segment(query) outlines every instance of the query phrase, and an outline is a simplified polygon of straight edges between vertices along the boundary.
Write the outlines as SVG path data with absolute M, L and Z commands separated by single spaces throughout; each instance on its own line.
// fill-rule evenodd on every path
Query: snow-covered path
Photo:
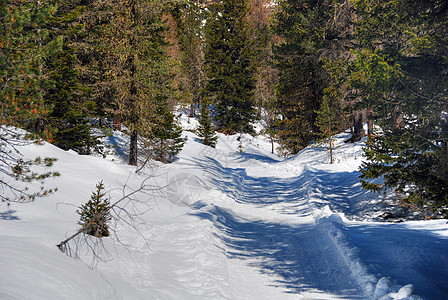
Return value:
M 448 291 L 448 227 L 446 220 L 408 221 L 401 223 L 377 222 L 378 217 L 388 206 L 378 201 L 378 196 L 367 193 L 359 184 L 357 169 L 360 163 L 362 144 L 343 145 L 344 134 L 338 136 L 337 164 L 329 166 L 325 149 L 309 147 L 293 158 L 282 160 L 268 152 L 270 145 L 261 138 L 243 137 L 244 153 L 236 153 L 239 143 L 236 136 L 221 136 L 216 150 L 205 146 L 196 140 L 194 134 L 187 132 L 189 140 L 176 163 L 159 167 L 154 178 L 162 189 L 152 196 L 140 195 L 139 201 L 150 208 L 138 217 L 143 223 L 136 232 L 119 223 L 115 229 L 120 239 L 104 239 L 108 261 L 98 263 L 95 271 L 88 270 L 89 250 L 81 245 L 78 260 L 67 257 L 54 247 L 57 243 L 77 230 L 76 208 L 85 202 L 98 181 L 103 180 L 115 198 L 125 184 L 130 189 L 138 187 L 146 174 L 135 175 L 132 168 L 120 162 L 82 156 L 47 145 L 41 147 L 31 146 L 23 151 L 24 155 L 59 158 L 54 167 L 63 175 L 51 183 L 59 187 L 57 194 L 31 204 L 0 207 L 0 299 L 255 299 L 421 299 L 447 299 Z
M 430 299 L 443 299 L 448 292 L 447 277 L 448 272 L 447 257 L 448 244 L 446 227 L 443 221 L 436 221 L 439 230 L 431 230 L 427 227 L 412 229 L 422 222 L 407 222 L 403 224 L 351 221 L 346 216 L 352 219 L 367 219 L 363 214 L 370 209 L 364 204 L 371 202 L 375 196 L 367 194 L 360 186 L 357 171 L 351 166 L 330 167 L 324 164 L 311 166 L 303 160 L 291 170 L 283 167 L 285 163 L 266 156 L 250 153 L 223 155 L 207 153 L 203 156 L 201 151 L 192 151 L 200 155 L 182 160 L 175 168 L 182 169 L 181 164 L 188 171 L 184 171 L 184 191 L 193 189 L 200 199 L 190 206 L 196 209 L 192 214 L 213 223 L 228 258 L 242 261 L 263 273 L 274 276 L 271 284 L 286 293 L 301 298 L 328 299 L 332 298 L 359 299 L 380 298 L 389 293 L 391 297 L 404 285 L 397 297 L 411 296 L 412 289 L 407 284 L 414 284 L 418 295 Z M 250 292 L 231 298 L 256 299 L 260 296 L 257 291 L 251 296 Z M 206 180 L 191 180 L 199 177 Z

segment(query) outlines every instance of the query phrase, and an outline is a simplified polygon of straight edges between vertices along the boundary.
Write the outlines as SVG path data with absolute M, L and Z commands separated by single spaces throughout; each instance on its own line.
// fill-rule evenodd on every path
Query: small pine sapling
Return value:
M 96 191 L 93 192 L 89 201 L 85 204 L 81 206 L 77 212 L 80 216 L 80 221 L 77 223 L 82 226 L 84 233 L 100 238 L 109 236 L 108 224 L 111 219 L 110 210 L 110 204 L 109 200 L 105 198 L 104 185 L 102 181 L 96 185 Z
M 174 115 L 169 109 L 168 105 L 162 105 L 157 109 L 158 117 L 157 122 L 152 129 L 151 135 L 148 140 L 148 147 L 152 148 L 152 157 L 155 159 L 164 163 L 169 163 L 174 161 L 175 157 L 182 149 L 186 141 L 186 138 L 182 136 L 182 128 L 177 123 L 176 117 Z
M 200 125 L 197 130 L 197 133 L 201 140 L 203 144 L 215 148 L 218 137 L 215 132 L 210 116 L 209 111 L 209 104 L 206 98 L 204 98 L 201 104 L 201 116 L 199 121 Z
M 239 137 L 237 139 L 238 143 L 239 141 L 238 149 L 238 153 L 243 153 L 244 151 L 244 147 L 242 141 L 242 133 L 240 133 Z
M 317 145 L 325 145 L 328 150 L 330 158 L 330 164 L 334 163 L 335 159 L 333 151 L 335 147 L 335 140 L 333 136 L 335 133 L 338 127 L 339 120 L 337 116 L 338 112 L 337 106 L 333 105 L 330 105 L 329 96 L 325 95 L 322 103 L 320 108 L 317 112 L 316 110 L 317 116 L 315 124 L 320 130 L 319 137 L 317 141 Z M 331 92 L 332 91 L 326 91 Z

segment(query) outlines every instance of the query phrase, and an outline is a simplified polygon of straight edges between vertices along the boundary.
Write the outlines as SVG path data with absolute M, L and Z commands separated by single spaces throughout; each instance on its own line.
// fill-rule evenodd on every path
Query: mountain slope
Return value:
M 136 175 L 133 168 L 122 163 L 118 157 L 101 158 L 66 152 L 47 144 L 40 147 L 31 144 L 20 151 L 26 156 L 57 157 L 55 168 L 63 175 L 48 182 L 59 189 L 57 193 L 30 204 L 13 204 L 9 207 L 0 206 L 0 264 L 3 270 L 0 274 L 0 298 L 13 299 L 308 299 L 418 299 L 413 293 L 426 299 L 442 299 L 448 292 L 446 282 L 448 274 L 448 228 L 444 220 L 408 221 L 401 223 L 378 222 L 382 213 L 393 208 L 386 201 L 362 190 L 357 178 L 363 144 L 343 144 L 344 134 L 338 136 L 336 153 L 337 163 L 329 166 L 325 149 L 310 146 L 293 158 L 283 160 L 269 153 L 271 145 L 261 137 L 242 136 L 243 153 L 237 153 L 239 142 L 236 136 L 221 136 L 216 149 L 201 145 L 193 133 L 187 131 L 188 141 L 178 160 L 172 164 L 148 168 Z M 81 239 L 71 245 L 73 259 L 60 252 L 55 245 L 78 230 L 76 208 L 88 200 L 96 184 L 102 179 L 107 187 L 112 203 L 145 183 L 152 189 L 136 194 L 124 207 L 129 214 L 121 213 L 122 219 L 112 224 L 113 237 L 103 239 L 103 250 L 96 248 L 102 261 L 94 260 L 87 240 Z M 120 145 L 126 145 L 126 137 L 117 131 L 112 139 Z

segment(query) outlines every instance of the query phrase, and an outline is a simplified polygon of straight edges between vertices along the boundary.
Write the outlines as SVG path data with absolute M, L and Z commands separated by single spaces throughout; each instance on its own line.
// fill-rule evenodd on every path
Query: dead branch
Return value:
M 57 245 L 58 249 L 71 257 L 73 254 L 69 243 L 73 240 L 78 247 L 81 241 L 75 239 L 83 235 L 87 238 L 83 240 L 88 248 L 93 254 L 93 259 L 91 266 L 95 265 L 93 262 L 100 260 L 104 261 L 107 259 L 103 259 L 98 251 L 106 250 L 102 242 L 102 237 L 92 237 L 88 236 L 88 232 L 92 229 L 93 226 L 98 226 L 97 221 L 101 219 L 108 211 L 113 213 L 112 217 L 115 223 L 115 228 L 108 227 L 114 234 L 114 240 L 128 248 L 131 246 L 126 244 L 117 236 L 116 225 L 119 223 L 126 225 L 143 238 L 147 247 L 149 248 L 148 241 L 140 227 L 141 226 L 147 226 L 142 216 L 147 212 L 152 210 L 151 208 L 143 209 L 139 207 L 139 204 L 147 205 L 146 201 L 139 200 L 136 196 L 139 194 L 142 195 L 154 196 L 155 191 L 156 192 L 163 188 L 157 185 L 149 184 L 148 180 L 155 178 L 150 176 L 144 179 L 138 188 L 130 192 L 126 192 L 128 185 L 128 181 L 122 188 L 122 197 L 110 205 L 108 210 L 100 212 L 96 217 L 84 225 L 80 229 Z M 74 255 L 77 256 L 78 249 L 76 249 Z M 94 243 L 89 239 L 95 239 Z

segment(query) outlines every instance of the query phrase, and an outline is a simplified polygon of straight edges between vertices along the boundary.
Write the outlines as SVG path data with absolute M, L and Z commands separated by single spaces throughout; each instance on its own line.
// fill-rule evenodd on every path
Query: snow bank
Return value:
M 366 297 L 373 299 L 387 300 L 390 299 L 404 299 L 411 300 L 424 299 L 413 294 L 415 290 L 413 284 L 408 284 L 402 287 L 392 283 L 391 279 L 386 277 L 378 278 L 370 272 L 368 268 L 361 260 L 359 256 L 359 249 L 353 246 L 350 242 L 350 238 L 343 230 L 343 222 L 341 218 L 338 214 L 333 214 L 328 217 L 320 218 L 317 221 L 320 226 L 321 230 L 325 231 L 331 242 L 335 245 L 344 261 L 359 285 L 364 290 Z
M 0 279 L 0 299 L 7 299 L 119 299 L 116 288 L 97 273 L 86 266 L 64 255 L 53 245 L 47 245 L 36 239 L 31 237 L 18 237 L 1 235 L 0 252 L 0 264 L 2 268 Z

